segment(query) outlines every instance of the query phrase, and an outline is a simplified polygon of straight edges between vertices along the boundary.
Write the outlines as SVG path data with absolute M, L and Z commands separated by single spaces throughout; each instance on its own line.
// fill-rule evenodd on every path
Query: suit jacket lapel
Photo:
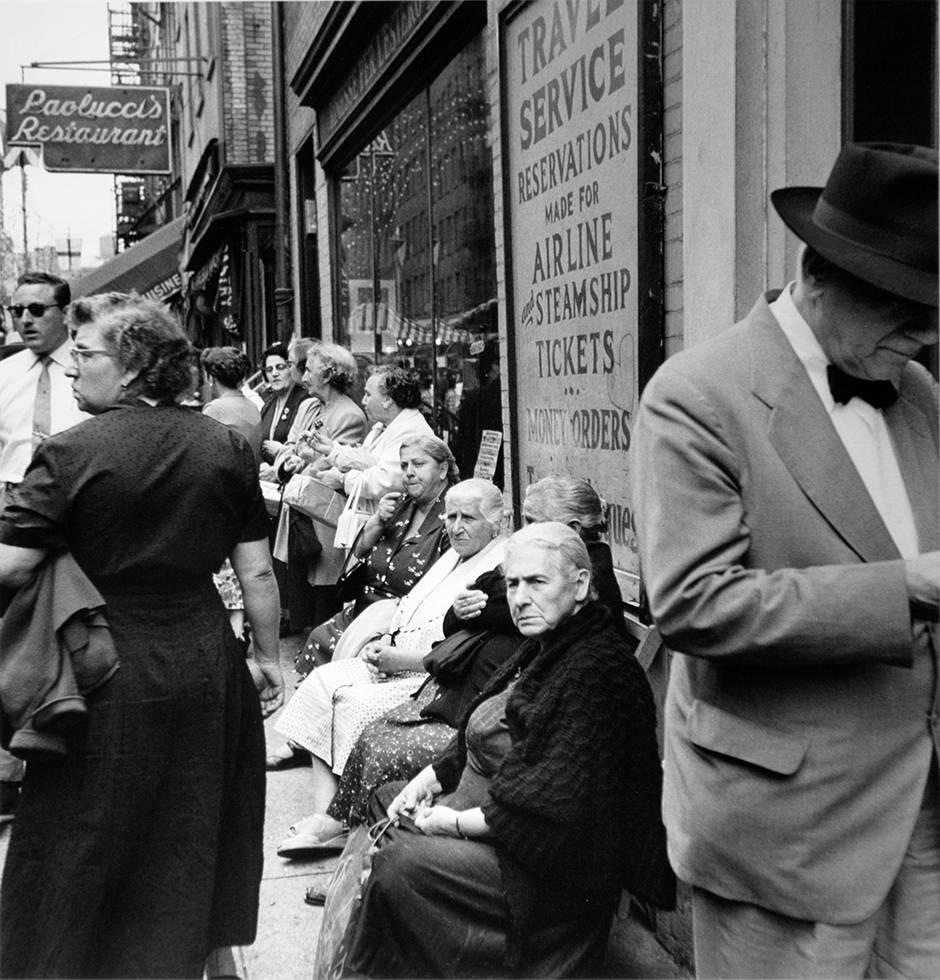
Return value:
M 842 540 L 864 561 L 886 560 L 900 557 L 895 544 L 836 431 L 807 373 L 763 299 L 750 314 L 755 395 L 772 409 L 768 437 L 781 459 L 811 502 Z

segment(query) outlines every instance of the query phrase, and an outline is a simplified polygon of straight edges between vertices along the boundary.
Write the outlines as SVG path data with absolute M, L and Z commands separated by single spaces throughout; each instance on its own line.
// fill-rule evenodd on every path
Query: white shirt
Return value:
M 907 559 L 919 554 L 919 542 L 910 501 L 883 413 L 858 397 L 854 397 L 846 404 L 836 404 L 831 393 L 826 372 L 829 361 L 817 339 L 792 301 L 792 282 L 769 307 L 802 364 L 828 413 L 839 436 L 902 556 Z
M 0 361 L 0 483 L 20 483 L 33 455 L 33 414 L 36 390 L 42 370 L 40 360 L 32 351 L 27 349 Z M 51 434 L 67 429 L 90 416 L 79 410 L 71 390 L 71 381 L 64 373 L 70 362 L 71 341 L 67 341 L 49 355 L 50 400 L 51 406 Z

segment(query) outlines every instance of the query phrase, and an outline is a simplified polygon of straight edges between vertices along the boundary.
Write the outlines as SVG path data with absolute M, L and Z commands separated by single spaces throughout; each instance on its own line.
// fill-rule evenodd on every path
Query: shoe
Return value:
M 300 767 L 309 767 L 313 765 L 310 753 L 303 749 L 288 745 L 284 747 L 289 749 L 291 754 L 287 756 L 275 752 L 266 757 L 266 769 L 270 771 L 280 771 Z
M 289 835 L 277 849 L 278 856 L 291 859 L 298 858 L 313 858 L 341 852 L 345 847 L 348 840 L 348 830 L 344 829 L 324 837 L 321 830 L 324 818 L 321 814 L 315 814 L 300 821 L 290 827 Z
M 326 894 L 319 886 L 314 886 L 307 887 L 305 894 L 304 900 L 306 904 L 314 906 L 325 906 Z

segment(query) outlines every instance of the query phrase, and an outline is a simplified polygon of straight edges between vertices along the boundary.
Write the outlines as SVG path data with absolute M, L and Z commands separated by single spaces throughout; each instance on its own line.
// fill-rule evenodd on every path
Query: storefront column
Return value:
M 776 216 L 769 202 L 770 191 L 782 186 L 822 184 L 840 148 L 842 5 L 826 0 L 685 0 L 682 9 L 682 148 L 684 347 L 706 339 L 745 315 L 762 289 L 781 286 L 794 275 L 798 245 Z
M 735 226 L 735 25 L 736 3 L 707 0 L 686 0 L 682 8 L 683 55 L 682 132 L 684 343 L 685 348 L 710 337 L 734 320 Z

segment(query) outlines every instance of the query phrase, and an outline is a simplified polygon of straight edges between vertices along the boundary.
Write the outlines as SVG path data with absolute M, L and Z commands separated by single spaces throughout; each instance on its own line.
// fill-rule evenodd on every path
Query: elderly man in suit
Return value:
M 635 491 L 641 561 L 652 614 L 674 656 L 667 698 L 664 807 L 671 860 L 679 877 L 692 886 L 695 954 L 698 975 L 729 977 L 940 976 L 940 792 L 937 773 L 940 726 L 937 619 L 940 584 L 937 386 L 914 357 L 937 338 L 937 153 L 931 149 L 887 144 L 844 146 L 824 188 L 778 189 L 771 198 L 780 216 L 804 243 L 796 282 L 763 297 L 741 324 L 665 362 L 643 394 L 636 430 Z

